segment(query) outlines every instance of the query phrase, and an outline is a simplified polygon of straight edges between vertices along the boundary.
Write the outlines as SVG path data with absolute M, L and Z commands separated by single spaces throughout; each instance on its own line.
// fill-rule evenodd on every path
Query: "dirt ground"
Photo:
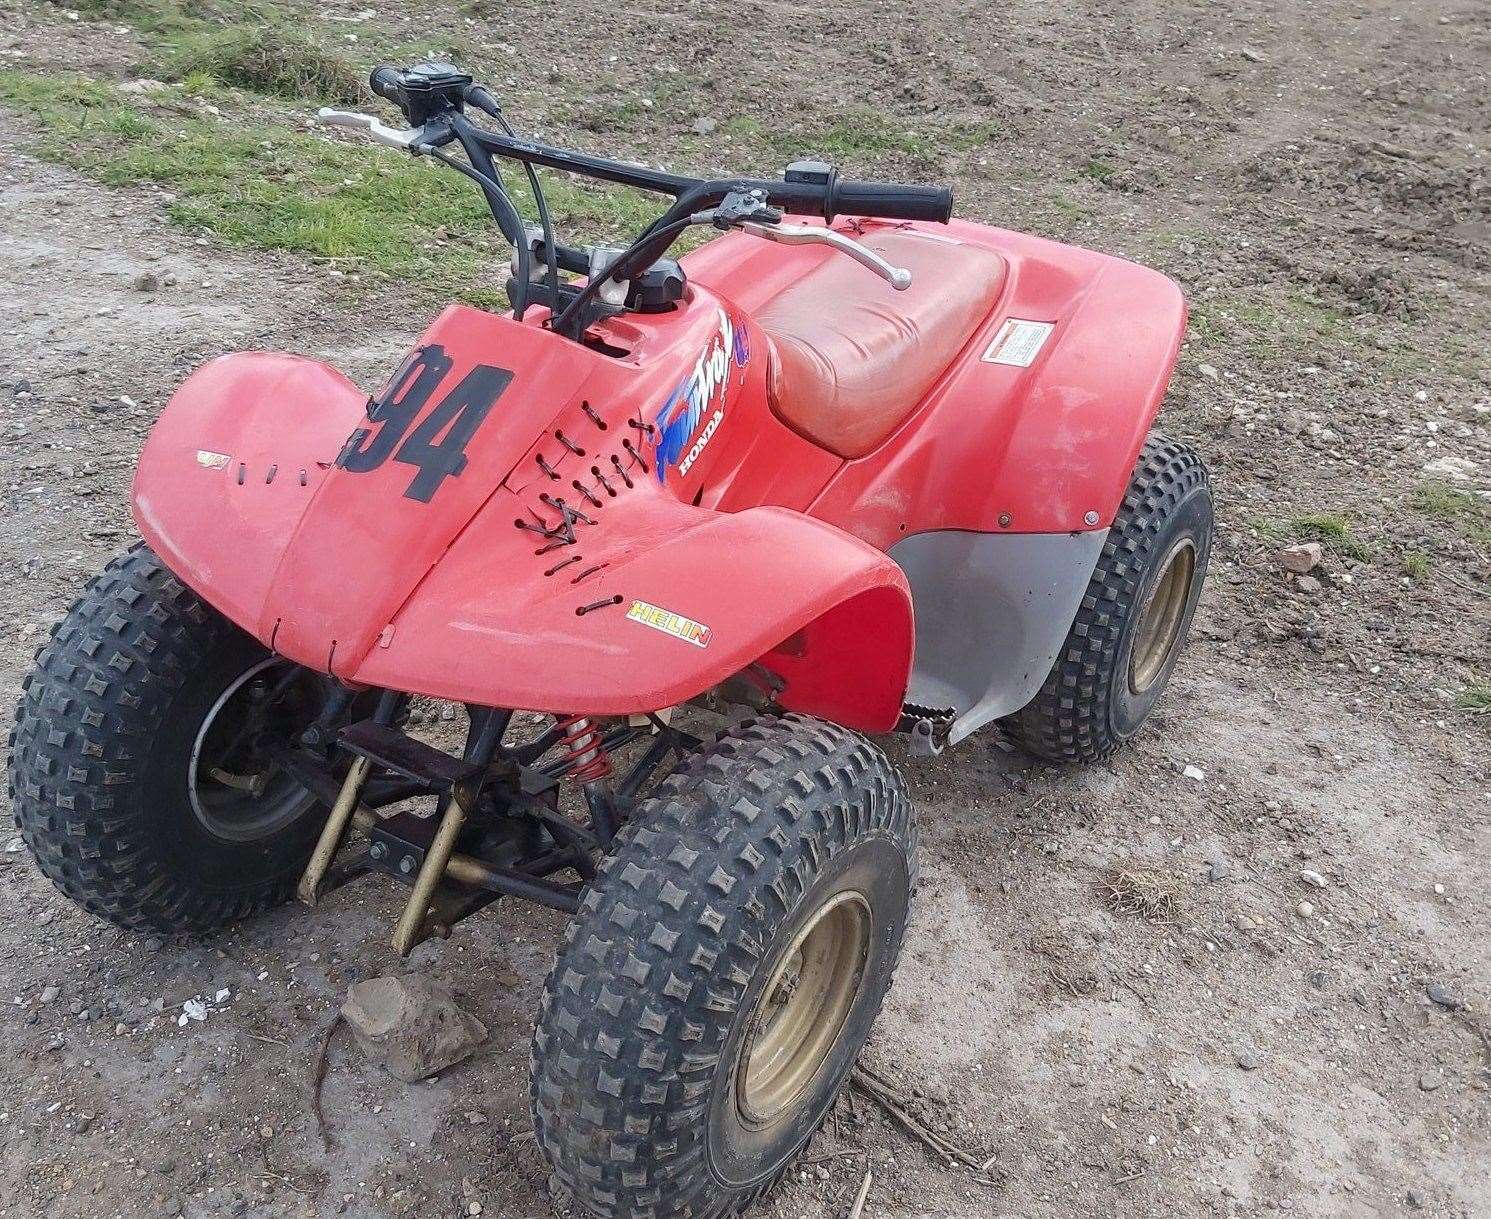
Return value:
M 984 1181 L 932 1157 L 863 1100 L 846 1100 L 762 1217 L 842 1217 L 869 1162 L 871 1219 L 1279 1214 L 1491 1216 L 1491 718 L 1456 708 L 1460 690 L 1491 679 L 1491 554 L 1420 496 L 1428 479 L 1491 490 L 1491 12 L 1473 0 L 1271 0 L 973 4 L 655 0 L 647 7 L 531 3 L 379 13 L 372 21 L 410 38 L 456 26 L 463 45 L 569 47 L 551 72 L 494 80 L 550 138 L 705 169 L 738 164 L 724 119 L 745 114 L 813 126 L 863 104 L 935 133 L 951 122 L 991 123 L 991 139 L 911 164 L 903 148 L 845 166 L 856 174 L 952 182 L 961 214 L 1133 256 L 1182 281 L 1194 305 L 1193 328 L 1163 421 L 1211 463 L 1222 518 L 1212 574 L 1193 639 L 1153 727 L 1110 763 L 1083 770 L 1030 764 L 981 734 L 931 762 L 887 742 L 913 786 L 922 827 L 923 882 L 902 971 L 866 1056 L 904 1082 L 925 1122 L 991 1165 Z M 323 1152 L 307 1105 L 314 1048 L 349 981 L 399 968 L 386 943 L 398 895 L 373 883 L 342 891 L 316 916 L 291 908 L 194 945 L 126 935 L 81 914 L 41 879 L 17 840 L 0 839 L 0 1216 L 551 1214 L 525 1099 L 530 1020 L 561 924 L 557 915 L 500 903 L 409 963 L 451 983 L 492 1032 L 477 1058 L 424 1085 L 402 1086 L 336 1043 L 323 1098 L 334 1142 Z M 167 224 L 158 193 L 109 190 L 32 158 L 25 115 L 0 114 L 0 477 L 3 481 L 0 694 L 11 701 L 45 632 L 93 571 L 131 539 L 127 490 L 138 445 L 176 382 L 202 359 L 239 347 L 287 348 L 329 360 L 370 386 L 386 373 L 437 302 L 412 288 L 370 292 L 307 262 L 233 252 Z M 130 77 L 134 37 L 31 4 L 0 8 L 3 63 Z M 1172 877 L 1180 913 L 1158 923 L 1109 910 L 1099 882 L 1124 865 Z M 1349 520 L 1312 588 L 1282 574 L 1273 550 L 1310 513 Z M 676 86 L 624 132 L 577 131 L 549 99 L 642 97 L 662 78 Z M 208 1019 L 178 1023 L 191 998 L 206 999 Z M 332 1 L 324 11 L 366 22 L 361 5 Z M 696 119 L 714 114 L 723 126 L 701 143 Z

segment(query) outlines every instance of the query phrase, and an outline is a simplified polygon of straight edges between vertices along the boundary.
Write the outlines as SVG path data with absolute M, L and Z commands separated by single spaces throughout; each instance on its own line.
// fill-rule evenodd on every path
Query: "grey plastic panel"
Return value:
M 908 576 L 915 612 L 915 662 L 906 701 L 920 706 L 957 709 L 949 741 L 957 742 L 982 725 L 1022 708 L 1040 689 L 1071 626 L 1107 535 L 1106 530 L 1073 534 L 995 534 L 947 530 L 914 535 L 899 542 L 888 552 Z

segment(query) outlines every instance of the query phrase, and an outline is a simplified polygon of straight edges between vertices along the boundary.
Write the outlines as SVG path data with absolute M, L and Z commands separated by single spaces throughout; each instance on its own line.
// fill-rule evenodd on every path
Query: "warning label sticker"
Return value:
M 1029 367 L 1054 329 L 1054 323 L 1025 320 L 1010 318 L 1005 321 L 982 356 L 981 361 L 1019 367 Z

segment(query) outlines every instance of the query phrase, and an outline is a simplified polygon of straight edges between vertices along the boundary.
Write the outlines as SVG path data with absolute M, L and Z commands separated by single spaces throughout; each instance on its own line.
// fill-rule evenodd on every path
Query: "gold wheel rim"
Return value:
M 869 902 L 855 890 L 831 896 L 798 932 L 757 1002 L 742 1047 L 737 1075 L 737 1106 L 745 1124 L 758 1127 L 772 1123 L 793 1107 L 807 1091 L 839 1037 L 862 987 L 871 933 Z
M 1150 688 L 1160 676 L 1178 641 L 1195 568 L 1195 545 L 1191 539 L 1185 538 L 1177 542 L 1167 554 L 1152 592 L 1142 611 L 1136 632 L 1129 672 L 1129 684 L 1132 693 L 1139 694 Z

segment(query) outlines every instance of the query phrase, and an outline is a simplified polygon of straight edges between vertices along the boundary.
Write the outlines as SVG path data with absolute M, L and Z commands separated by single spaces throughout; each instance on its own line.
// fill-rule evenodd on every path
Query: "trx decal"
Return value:
M 707 446 L 723 420 L 732 368 L 743 368 L 749 359 L 748 344 L 744 327 L 736 324 L 721 308 L 718 330 L 699 357 L 694 367 L 672 393 L 657 416 L 657 472 L 659 480 L 664 482 L 667 468 L 675 468 L 680 476 L 685 476 Z
M 633 600 L 626 614 L 625 618 L 670 635 L 701 648 L 707 647 L 711 637 L 711 630 L 708 626 L 658 606 L 639 600 Z

